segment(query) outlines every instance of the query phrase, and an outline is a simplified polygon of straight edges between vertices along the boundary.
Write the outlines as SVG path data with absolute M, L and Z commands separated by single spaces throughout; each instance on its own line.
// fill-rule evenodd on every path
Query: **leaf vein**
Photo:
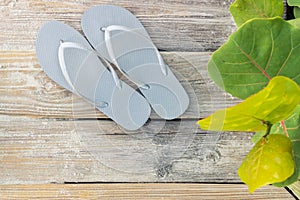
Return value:
M 292 127 L 286 129 L 288 130 L 297 130 L 300 126 L 299 124 L 297 127 Z
M 266 82 L 262 82 L 258 83 L 252 83 L 238 84 L 228 84 L 228 86 L 232 86 L 241 87 L 247 86 L 260 85 L 264 85 L 268 83 Z
M 267 18 L 268 17 L 263 11 L 259 9 L 255 2 L 252 0 L 251 3 L 253 7 L 263 18 Z
M 226 62 L 226 64 L 231 65 L 243 65 L 252 63 L 250 62 L 245 62 L 237 63 L 239 62 L 233 63 L 235 62 L 229 63 L 231 62 Z
M 298 75 L 292 78 L 292 80 L 294 80 L 298 78 L 299 76 L 300 78 L 300 72 Z
M 244 75 L 242 74 L 246 75 L 250 75 L 253 74 L 251 75 L 256 74 L 261 74 L 259 73 L 254 73 L 256 72 L 251 73 L 243 72 L 223 72 L 225 73 L 221 73 L 226 75 L 231 74 L 239 74 Z
M 291 50 L 288 55 L 283 64 L 279 70 L 277 74 L 277 76 L 280 74 L 285 67 L 294 49 L 291 49 Z
M 253 33 L 253 37 L 252 46 L 249 54 L 250 56 L 253 52 L 255 47 L 256 39 L 256 35 L 257 34 Z
M 271 51 L 269 56 L 267 64 L 266 65 L 265 70 L 266 72 L 270 64 L 271 60 L 273 56 L 274 46 L 274 38 L 272 28 L 270 31 L 271 35 L 271 39 L 272 43 Z
M 258 161 L 257 166 L 255 169 L 255 173 L 254 177 L 257 177 L 259 169 L 258 171 L 258 169 L 260 165 L 261 161 L 261 159 L 263 152 L 264 147 L 262 146 L 263 147 L 259 148 L 260 152 L 258 158 L 258 159 L 257 163 Z
M 262 72 L 262 74 L 270 80 L 271 80 L 271 78 L 263 68 L 257 63 L 256 62 L 253 58 L 242 49 L 234 39 L 232 39 L 232 40 L 236 46 L 243 54 L 258 70 Z

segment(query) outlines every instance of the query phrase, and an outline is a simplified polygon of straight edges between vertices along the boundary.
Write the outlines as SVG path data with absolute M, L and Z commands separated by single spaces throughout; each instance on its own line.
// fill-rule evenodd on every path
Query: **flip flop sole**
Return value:
M 125 83 L 121 82 L 121 89 L 117 87 L 111 72 L 104 66 L 96 54 L 94 54 L 89 44 L 82 35 L 72 28 L 65 24 L 55 21 L 47 22 L 40 30 L 36 42 L 36 50 L 39 63 L 49 77 L 61 86 L 81 96 L 94 105 L 98 109 L 124 128 L 128 130 L 135 130 L 141 127 L 149 118 L 151 110 L 149 105 L 145 98 Z M 87 50 L 72 48 L 64 49 L 64 58 L 69 77 L 76 91 L 75 92 L 66 80 L 62 72 L 59 60 L 58 52 L 61 42 L 71 42 L 79 44 L 86 47 Z M 105 107 L 98 105 L 98 102 L 106 102 L 109 104 Z
M 166 65 L 167 71 L 167 76 L 163 75 L 157 54 L 157 50 L 144 27 L 136 17 L 132 13 L 125 9 L 117 6 L 107 5 L 103 5 L 93 7 L 86 11 L 82 17 L 82 28 L 88 40 L 97 51 L 102 52 L 105 57 L 113 62 L 117 62 L 120 68 L 128 74 L 128 77 L 133 80 L 137 80 L 151 87 L 147 90 L 140 89 L 142 93 L 148 101 L 156 113 L 161 117 L 165 119 L 173 119 L 178 117 L 185 112 L 189 104 L 189 98 L 186 92 L 171 70 Z M 105 34 L 100 28 L 112 26 L 113 25 L 125 26 L 133 31 L 115 31 L 111 32 L 110 42 L 114 52 L 115 58 L 110 58 L 105 41 Z

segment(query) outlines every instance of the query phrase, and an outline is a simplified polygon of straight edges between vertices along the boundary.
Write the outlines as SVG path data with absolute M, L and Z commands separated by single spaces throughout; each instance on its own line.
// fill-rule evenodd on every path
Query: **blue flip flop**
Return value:
M 162 58 L 145 29 L 138 19 L 129 11 L 121 7 L 110 5 L 102 5 L 93 7 L 86 11 L 82 17 L 82 27 L 85 35 L 94 48 L 117 67 L 126 77 L 137 85 L 144 96 L 158 115 L 165 119 L 173 119 L 178 117 L 183 114 L 188 107 L 189 103 L 189 98 L 186 92 L 180 83 L 170 69 L 164 62 Z

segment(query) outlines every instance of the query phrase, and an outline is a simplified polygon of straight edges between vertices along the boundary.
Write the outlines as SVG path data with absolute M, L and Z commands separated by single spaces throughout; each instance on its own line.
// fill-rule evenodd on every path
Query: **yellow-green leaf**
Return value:
M 276 16 L 280 17 L 283 15 L 284 7 L 282 0 L 236 0 L 230 7 L 230 11 L 233 16 L 238 27 L 247 21 L 254 18 L 269 18 L 276 17 Z
M 284 135 L 287 133 L 292 143 L 293 148 L 293 152 L 295 164 L 295 171 L 293 175 L 287 180 L 281 183 L 280 183 L 275 184 L 275 186 L 283 187 L 289 185 L 294 182 L 298 180 L 300 172 L 300 105 L 298 105 L 291 115 L 286 119 L 285 118 L 284 124 L 285 128 L 283 128 L 281 123 L 278 123 L 273 126 L 271 130 L 271 133 L 279 134 L 283 134 Z
M 290 139 L 283 135 L 279 134 L 272 134 L 262 138 L 253 148 L 249 153 L 241 165 L 238 171 L 241 180 L 248 185 L 249 192 L 253 192 L 260 187 L 265 185 L 283 181 L 290 177 L 294 172 L 294 162 L 292 152 L 292 145 Z
M 284 121 L 284 125 L 281 121 L 281 123 L 277 123 L 273 125 L 270 131 L 270 134 L 277 134 L 288 135 L 292 143 L 295 166 L 294 174 L 291 176 L 286 180 L 285 181 L 273 184 L 274 185 L 278 187 L 284 187 L 289 185 L 293 183 L 298 180 L 300 172 L 300 105 L 298 105 L 291 115 L 286 119 Z M 252 138 L 252 142 L 257 143 L 265 134 L 265 132 L 257 132 Z
M 274 124 L 288 117 L 293 111 L 300 101 L 300 88 L 296 83 L 287 77 L 277 76 L 272 79 L 266 87 L 259 92 L 249 97 L 241 103 L 226 109 L 218 111 L 206 118 L 198 121 L 198 123 L 202 129 L 206 130 L 221 131 L 261 131 L 267 129 L 267 124 Z

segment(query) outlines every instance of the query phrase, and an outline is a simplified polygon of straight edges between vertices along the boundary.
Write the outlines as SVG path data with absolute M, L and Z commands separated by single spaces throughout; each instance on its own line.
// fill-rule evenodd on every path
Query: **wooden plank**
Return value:
M 293 193 L 296 197 L 300 198 L 300 180 L 299 180 L 294 183 L 288 186 L 288 187 Z
M 159 200 L 163 199 L 168 200 L 175 200 L 179 199 L 184 200 L 197 200 L 201 199 L 210 200 L 220 199 L 227 200 L 245 200 L 243 199 L 251 200 L 262 199 L 285 200 L 292 200 L 293 198 L 282 188 L 277 188 L 269 186 L 261 188 L 253 194 L 248 193 L 246 186 L 239 184 L 48 184 L 44 185 L 0 185 L 0 199 L 12 199 L 16 200 L 23 199 L 90 199 L 132 199 Z
M 83 12 L 92 6 L 100 4 L 111 4 L 123 6 L 133 12 L 142 22 L 148 31 L 154 42 L 159 49 L 170 51 L 213 51 L 226 41 L 228 36 L 235 30 L 235 25 L 231 18 L 228 7 L 233 0 L 226 1 L 214 0 L 209 1 L 203 0 L 191 0 L 187 1 L 177 0 L 168 1 L 154 0 L 150 1 L 134 0 L 113 1 L 109 0 L 62 1 L 58 0 L 49 1 L 45 0 L 28 0 L 10 1 L 0 1 L 0 16 L 1 20 L 0 27 L 1 32 L 0 39 L 0 50 L 21 50 L 26 51 L 34 49 L 34 43 L 38 30 L 45 22 L 53 19 L 63 21 L 73 26 L 78 30 L 81 30 L 80 23 L 80 19 Z
M 0 114 L 7 115 L 13 115 L 34 117 L 41 118 L 106 118 L 102 113 L 96 112 L 94 108 L 88 104 L 83 100 L 60 87 L 48 78 L 39 65 L 33 51 L 8 51 L 10 52 L 0 51 Z M 239 101 L 217 87 L 208 76 L 206 67 L 211 53 L 191 52 L 164 52 L 162 54 L 166 62 L 178 77 L 188 92 L 191 100 L 189 110 L 180 118 L 197 118 L 209 115 L 216 110 L 238 103 Z M 151 115 L 154 120 L 158 116 Z
M 250 141 L 251 133 L 213 133 L 207 134 L 199 129 L 193 120 L 163 122 L 156 120 L 150 122 L 139 131 L 129 132 L 124 131 L 108 120 L 95 120 L 63 121 L 34 119 L 30 120 L 18 118 L 4 118 L 0 119 L 0 184 L 13 184 L 46 183 L 55 182 L 59 183 L 68 182 L 214 182 L 239 182 L 237 170 L 243 158 L 253 145 Z

